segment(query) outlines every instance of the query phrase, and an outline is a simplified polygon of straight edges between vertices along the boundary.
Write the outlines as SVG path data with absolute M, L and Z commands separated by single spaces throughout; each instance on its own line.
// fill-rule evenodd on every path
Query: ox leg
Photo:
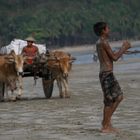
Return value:
M 15 99 L 14 92 L 12 91 L 15 91 L 11 89 L 10 88 L 11 92 L 12 97 L 9 97 L 8 91 L 8 87 L 11 88 L 11 85 L 7 84 L 5 84 L 5 88 L 6 100 L 10 100 L 15 101 L 16 97 Z
M 68 79 L 66 78 L 64 79 L 63 80 L 64 90 L 65 98 L 70 98 L 70 95 L 68 85 Z
M 2 82 L 0 82 L 0 102 L 3 101 L 4 101 L 4 96 L 5 86 L 4 88 L 5 84 Z
M 16 79 L 13 79 L 9 81 L 9 85 L 8 85 L 11 92 L 11 96 L 10 99 L 11 101 L 15 101 L 16 99 L 16 97 L 14 91 L 15 91 L 17 87 L 16 86 Z
M 10 97 L 8 93 L 9 87 L 12 92 L 10 85 L 7 83 L 5 83 L 5 98 L 6 100 L 10 100 Z
M 63 98 L 64 97 L 62 89 L 62 86 L 61 79 L 57 79 L 57 85 L 59 90 L 59 94 L 60 98 Z
M 5 86 L 5 91 L 6 99 L 9 100 L 8 89 L 8 84 L 6 82 L 4 86 Z
M 11 94 L 12 96 L 10 100 L 12 101 L 16 101 L 16 97 L 14 93 L 14 90 L 11 90 Z
M 21 76 L 19 77 L 18 78 L 18 91 L 17 98 L 20 98 L 22 94 L 23 86 L 22 87 L 23 83 L 23 80 Z

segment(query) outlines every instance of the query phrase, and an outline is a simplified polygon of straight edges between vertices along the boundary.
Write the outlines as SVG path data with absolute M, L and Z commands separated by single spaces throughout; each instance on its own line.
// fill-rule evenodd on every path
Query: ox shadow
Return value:
M 64 98 L 60 98 L 59 96 L 57 97 L 52 97 L 48 99 L 47 99 L 44 97 L 23 97 L 19 99 L 18 98 L 14 101 L 6 99 L 4 100 L 0 100 L 0 103 L 7 102 L 16 102 L 29 101 L 33 101 L 46 100 L 46 101 L 49 100 L 55 100 L 62 99 Z

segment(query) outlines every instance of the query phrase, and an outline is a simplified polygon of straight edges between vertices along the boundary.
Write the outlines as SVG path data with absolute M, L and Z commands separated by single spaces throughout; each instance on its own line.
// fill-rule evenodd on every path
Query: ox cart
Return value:
M 54 83 L 53 85 L 52 75 L 51 71 L 46 68 L 44 64 L 40 63 L 35 63 L 31 65 L 25 68 L 27 69 L 24 70 L 23 77 L 23 78 L 30 77 L 34 77 L 35 83 L 38 78 L 42 78 L 42 83 L 44 94 L 46 98 L 47 99 L 51 98 L 53 90 L 53 87 Z M 4 90 L 5 92 L 4 87 L 5 87 L 4 83 L 0 83 L 0 101 L 3 101 L 4 99 Z
M 50 82 L 52 77 L 51 72 L 46 69 L 43 64 L 39 63 L 37 65 L 37 63 L 35 64 L 30 66 L 30 68 L 25 70 L 24 73 L 23 77 L 34 77 L 36 81 L 36 78 L 42 78 L 42 84 L 44 92 L 46 98 L 50 98 L 52 96 L 53 88 L 53 82 Z M 21 54 L 22 49 L 27 45 L 27 41 L 26 41 L 19 39 L 15 39 L 11 41 L 9 45 L 5 46 L 0 48 L 0 54 L 8 54 L 12 51 L 10 50 L 14 50 L 16 54 Z M 38 47 L 39 51 L 40 54 L 45 53 L 46 53 L 46 46 L 43 44 L 33 44 Z M 6 86 L 2 83 L 0 83 L 0 100 L 3 100 L 4 96 L 4 88 Z M 38 71 L 34 70 L 34 68 L 38 69 Z M 38 67 L 39 66 L 41 67 Z
M 25 69 L 24 72 L 23 77 L 34 77 L 35 82 L 36 84 L 36 80 L 39 78 L 42 78 L 42 83 L 44 94 L 47 99 L 51 98 L 53 90 L 53 84 L 52 75 L 51 71 L 47 69 L 45 65 L 42 63 L 34 63 L 34 64 L 29 66 L 29 68 Z

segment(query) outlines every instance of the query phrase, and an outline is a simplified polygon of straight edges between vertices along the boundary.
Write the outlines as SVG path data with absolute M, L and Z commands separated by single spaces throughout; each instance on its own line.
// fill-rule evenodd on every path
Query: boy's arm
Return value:
M 110 59 L 111 57 L 113 61 L 117 61 L 125 52 L 125 51 L 131 47 L 130 43 L 126 41 L 124 41 L 122 47 L 118 50 L 120 51 L 114 52 L 113 52 L 109 44 L 108 43 L 104 43 L 104 47 L 107 53 L 110 57 Z

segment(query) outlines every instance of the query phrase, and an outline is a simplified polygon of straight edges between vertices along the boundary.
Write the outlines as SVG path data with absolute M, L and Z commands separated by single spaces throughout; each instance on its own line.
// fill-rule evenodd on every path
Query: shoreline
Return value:
M 62 48 L 54 49 L 57 50 L 68 52 L 76 52 L 89 50 L 94 52 L 96 48 L 96 44 L 90 44 L 92 45 L 86 44 L 88 45 L 79 45 L 70 47 L 66 46 Z M 113 48 L 117 47 L 117 48 L 121 47 L 123 40 L 121 41 L 113 41 L 109 42 L 112 49 Z M 140 40 L 135 41 L 133 40 L 129 40 L 132 46 L 132 47 L 136 45 L 140 45 Z

